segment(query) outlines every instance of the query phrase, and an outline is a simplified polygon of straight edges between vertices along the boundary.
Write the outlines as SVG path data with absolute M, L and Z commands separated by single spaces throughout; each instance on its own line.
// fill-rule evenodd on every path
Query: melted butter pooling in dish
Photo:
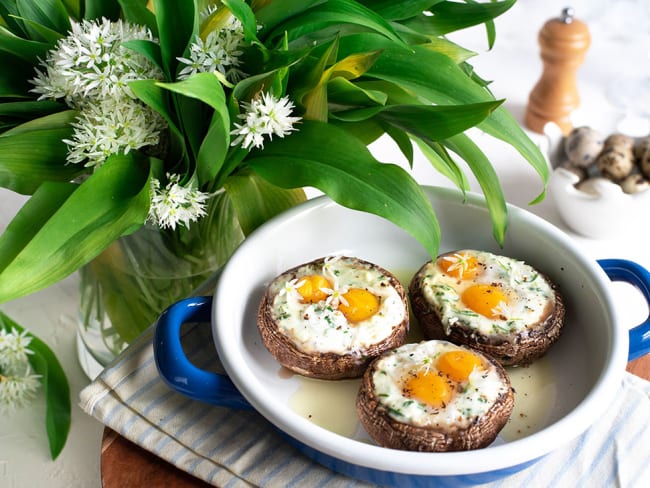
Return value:
M 296 392 L 289 398 L 289 407 L 293 411 L 317 425 L 337 434 L 364 442 L 375 443 L 363 431 L 356 416 L 355 403 L 360 383 L 359 379 L 335 381 L 317 380 L 289 373 L 298 386 Z M 557 396 L 556 385 L 552 368 L 547 358 L 542 358 L 534 363 L 525 367 L 506 368 L 515 392 L 515 405 L 510 418 L 495 440 L 495 444 L 514 441 L 535 433 L 546 427 Z

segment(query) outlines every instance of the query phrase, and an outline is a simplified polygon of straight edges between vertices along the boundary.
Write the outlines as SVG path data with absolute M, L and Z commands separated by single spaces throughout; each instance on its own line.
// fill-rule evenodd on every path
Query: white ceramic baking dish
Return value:
M 348 411 L 354 417 L 354 406 L 336 406 L 355 399 L 336 400 L 329 397 L 331 385 L 307 384 L 304 378 L 286 373 L 265 349 L 256 327 L 257 307 L 268 281 L 287 269 L 325 255 L 342 253 L 375 262 L 406 281 L 429 257 L 417 240 L 387 221 L 369 214 L 343 208 L 326 197 L 315 198 L 272 219 L 247 238 L 225 266 L 213 297 L 196 297 L 176 303 L 162 315 L 157 326 L 153 352 L 162 377 L 170 387 L 198 400 L 225 406 L 256 409 L 290 439 L 303 453 L 332 469 L 354 477 L 390 486 L 423 486 L 435 481 L 437 486 L 459 486 L 501 478 L 524 467 L 584 432 L 610 404 L 623 376 L 627 360 L 650 351 L 650 319 L 631 331 L 617 322 L 609 279 L 627 281 L 638 287 L 650 302 L 650 275 L 643 267 L 626 260 L 606 260 L 597 262 L 587 257 L 566 234 L 542 219 L 520 208 L 509 207 L 510 221 L 505 244 L 501 249 L 492 237 L 491 221 L 482 197 L 441 188 L 424 187 L 439 217 L 442 233 L 441 252 L 462 248 L 482 249 L 524 260 L 550 276 L 564 296 L 567 310 L 565 331 L 549 353 L 527 373 L 544 375 L 551 387 L 537 392 L 534 382 L 527 386 L 532 402 L 544 406 L 537 412 L 538 425 L 518 436 L 500 435 L 490 447 L 474 451 L 443 453 L 424 453 L 392 450 L 375 445 L 351 417 L 352 428 L 333 427 L 326 419 L 309 418 L 309 407 L 297 401 L 306 392 L 328 404 L 333 416 Z M 179 336 L 181 322 L 210 321 L 216 350 L 228 376 L 204 372 L 189 363 L 182 351 Z

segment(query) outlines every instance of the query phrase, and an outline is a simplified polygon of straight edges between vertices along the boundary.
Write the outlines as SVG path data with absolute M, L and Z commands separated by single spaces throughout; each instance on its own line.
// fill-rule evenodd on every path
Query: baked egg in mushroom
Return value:
M 483 251 L 468 249 L 443 254 L 435 260 L 425 263 L 414 276 L 409 286 L 409 294 L 414 316 L 418 321 L 426 339 L 442 339 L 475 348 L 492 356 L 505 366 L 528 364 L 544 354 L 559 337 L 564 323 L 565 308 L 562 297 L 549 278 L 525 262 Z
M 280 364 L 301 375 L 323 379 L 353 378 L 361 376 L 371 360 L 385 351 L 401 345 L 408 331 L 409 319 L 406 291 L 397 278 L 378 265 L 354 257 L 335 256 L 318 259 L 291 269 L 276 277 L 268 286 L 259 306 L 257 320 L 258 329 L 266 347 Z
M 514 396 L 509 379 L 503 367 L 492 358 L 477 351 L 445 341 L 432 340 L 403 345 L 373 361 L 363 377 L 356 404 L 359 420 L 371 437 L 381 446 L 403 450 L 439 452 L 478 449 L 492 443 L 509 418 L 514 405 Z

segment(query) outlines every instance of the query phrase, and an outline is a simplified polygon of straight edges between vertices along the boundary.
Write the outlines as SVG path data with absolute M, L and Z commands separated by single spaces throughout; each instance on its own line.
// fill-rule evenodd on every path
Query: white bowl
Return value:
M 576 185 L 580 180 L 578 176 L 565 168 L 558 166 L 562 163 L 563 141 L 560 129 L 554 123 L 548 123 L 543 130 L 548 138 L 548 155 L 552 170 L 548 186 L 549 196 L 553 200 L 562 219 L 573 231 L 586 237 L 602 239 L 618 238 L 622 235 L 646 235 L 645 227 L 642 223 L 647 221 L 650 210 L 650 189 L 636 194 L 626 194 L 619 185 L 604 178 L 593 178 L 579 190 Z
M 503 249 L 494 242 L 490 217 L 482 197 L 470 193 L 466 198 L 454 190 L 424 187 L 438 216 L 442 230 L 441 252 L 462 248 L 482 249 L 524 260 L 548 275 L 558 286 L 565 299 L 567 312 L 564 333 L 542 361 L 550 380 L 546 390 L 529 391 L 532 401 L 547 405 L 539 426 L 516 440 L 500 437 L 489 447 L 475 451 L 440 453 L 409 452 L 384 448 L 374 444 L 359 425 L 350 405 L 352 428 L 343 433 L 337 428 L 319 425 L 297 407 L 296 399 L 306 387 L 304 378 L 286 373 L 265 348 L 256 327 L 257 308 L 266 286 L 275 276 L 294 266 L 327 255 L 342 253 L 371 261 L 391 271 L 406 283 L 422 263 L 430 259 L 421 245 L 408 234 L 389 222 L 373 215 L 343 208 L 326 197 L 315 198 L 284 213 L 261 227 L 244 241 L 224 269 L 215 292 L 212 313 L 212 329 L 216 350 L 232 382 L 250 404 L 280 430 L 287 434 L 303 452 L 329 467 L 353 476 L 377 482 L 387 481 L 398 487 L 416 477 L 419 483 L 453 479 L 454 487 L 469 475 L 474 481 L 498 478 L 522 467 L 579 435 L 593 423 L 608 406 L 622 378 L 628 357 L 628 329 L 617 323 L 607 275 L 596 262 L 589 259 L 566 234 L 542 219 L 524 210 L 509 205 L 510 224 Z M 192 386 L 191 372 L 177 370 L 179 351 L 168 353 L 170 338 L 157 329 L 154 350 L 163 379 L 173 388 L 199 399 L 219 403 L 212 390 L 220 386 Z M 307 392 L 333 409 L 339 401 L 330 397 L 327 382 L 321 382 L 322 389 L 311 383 Z M 186 302 L 188 307 L 204 307 L 207 302 L 200 300 Z M 487 478 L 475 478 L 486 473 Z

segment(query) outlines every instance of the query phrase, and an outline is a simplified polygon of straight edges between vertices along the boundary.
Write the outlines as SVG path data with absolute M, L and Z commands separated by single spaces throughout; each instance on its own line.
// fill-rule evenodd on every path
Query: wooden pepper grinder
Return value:
M 573 129 L 569 116 L 579 105 L 579 96 L 577 88 L 576 77 L 577 70 L 584 60 L 585 54 L 590 44 L 590 35 L 586 24 L 574 18 L 574 12 L 572 8 L 564 8 L 561 17 L 548 20 L 539 33 L 538 40 L 541 50 L 540 54 L 543 62 L 543 72 L 541 77 L 530 94 L 525 117 L 525 124 L 532 130 L 539 133 L 543 133 L 544 124 L 551 121 L 556 123 L 561 129 L 565 136 Z

